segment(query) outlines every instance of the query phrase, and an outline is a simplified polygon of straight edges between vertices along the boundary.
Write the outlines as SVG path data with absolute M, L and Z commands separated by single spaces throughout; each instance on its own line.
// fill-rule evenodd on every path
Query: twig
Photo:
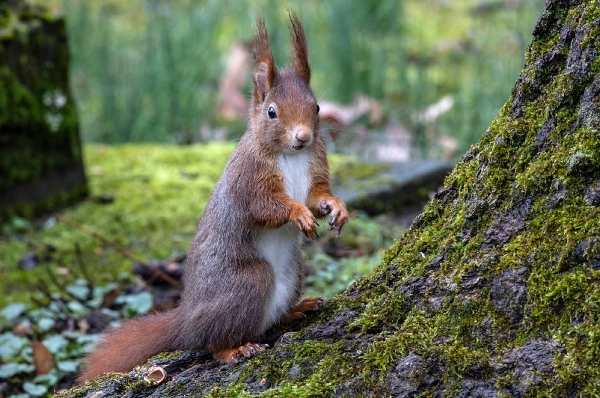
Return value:
M 60 282 L 53 273 L 49 264 L 45 262 L 45 269 L 48 276 L 51 282 L 57 287 L 60 292 L 74 300 L 79 302 L 83 304 L 81 299 L 68 292 L 65 286 L 61 283 Z
M 99 240 L 108 246 L 110 246 L 124 257 L 132 261 L 139 263 L 170 284 L 174 287 L 179 289 L 181 287 L 180 283 L 159 269 L 147 263 L 128 252 L 116 243 L 106 238 L 87 226 L 81 224 L 62 215 L 58 215 L 58 220 L 67 224 Z
M 75 250 L 77 262 L 81 272 L 84 277 L 84 279 L 91 282 L 93 280 L 87 271 L 87 268 L 83 260 L 81 249 L 79 243 L 75 243 L 74 248 L 75 246 Z
M 88 295 L 87 299 L 90 300 L 93 298 L 93 294 L 94 286 L 91 277 L 88 272 L 82 257 L 81 249 L 78 243 L 75 243 L 75 250 L 77 261 L 80 271 L 87 282 L 88 291 Z

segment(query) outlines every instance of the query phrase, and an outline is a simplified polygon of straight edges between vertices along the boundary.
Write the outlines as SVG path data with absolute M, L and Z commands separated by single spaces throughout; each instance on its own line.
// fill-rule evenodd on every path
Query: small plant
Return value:
M 45 397 L 56 391 L 71 387 L 80 365 L 82 356 L 93 346 L 102 330 L 109 326 L 116 326 L 121 319 L 147 313 L 153 306 L 153 297 L 151 293 L 137 289 L 119 290 L 116 283 L 93 287 L 90 281 L 83 279 L 77 279 L 60 293 L 42 293 L 31 298 L 36 304 L 12 303 L 0 310 L 0 379 L 5 380 L 0 386 L 0 394 L 9 397 Z M 36 296 L 45 295 L 44 299 L 40 299 Z

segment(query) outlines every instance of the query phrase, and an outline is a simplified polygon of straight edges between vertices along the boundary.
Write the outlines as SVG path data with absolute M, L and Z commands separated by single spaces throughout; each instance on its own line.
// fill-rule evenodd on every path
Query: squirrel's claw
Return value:
M 334 215 L 332 215 L 329 220 L 328 223 L 332 228 L 333 229 L 336 225 L 336 216 Z
M 329 218 L 328 223 L 332 230 L 338 230 L 338 237 L 341 232 L 343 226 L 348 220 L 349 215 L 343 202 L 336 198 L 333 198 L 329 200 L 324 199 L 320 201 L 320 209 L 323 214 L 328 214 Z

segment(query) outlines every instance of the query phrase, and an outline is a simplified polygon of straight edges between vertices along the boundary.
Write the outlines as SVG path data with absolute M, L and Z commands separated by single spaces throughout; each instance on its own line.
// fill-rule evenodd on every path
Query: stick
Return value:
M 93 294 L 94 286 L 91 277 L 88 273 L 84 262 L 79 244 L 75 242 L 75 249 L 77 261 L 80 271 L 87 282 L 88 292 L 88 300 L 91 300 L 93 298 Z

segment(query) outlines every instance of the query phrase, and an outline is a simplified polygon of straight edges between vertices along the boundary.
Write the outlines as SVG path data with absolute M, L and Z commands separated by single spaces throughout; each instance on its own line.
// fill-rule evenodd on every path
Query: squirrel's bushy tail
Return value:
M 122 326 L 110 330 L 100 341 L 92 353 L 88 354 L 85 359 L 85 368 L 77 380 L 77 384 L 81 385 L 86 381 L 108 372 L 128 372 L 136 366 L 141 364 L 151 357 L 161 352 L 172 349 L 172 343 L 177 333 L 177 319 L 179 308 L 167 312 L 144 316 L 124 322 Z

